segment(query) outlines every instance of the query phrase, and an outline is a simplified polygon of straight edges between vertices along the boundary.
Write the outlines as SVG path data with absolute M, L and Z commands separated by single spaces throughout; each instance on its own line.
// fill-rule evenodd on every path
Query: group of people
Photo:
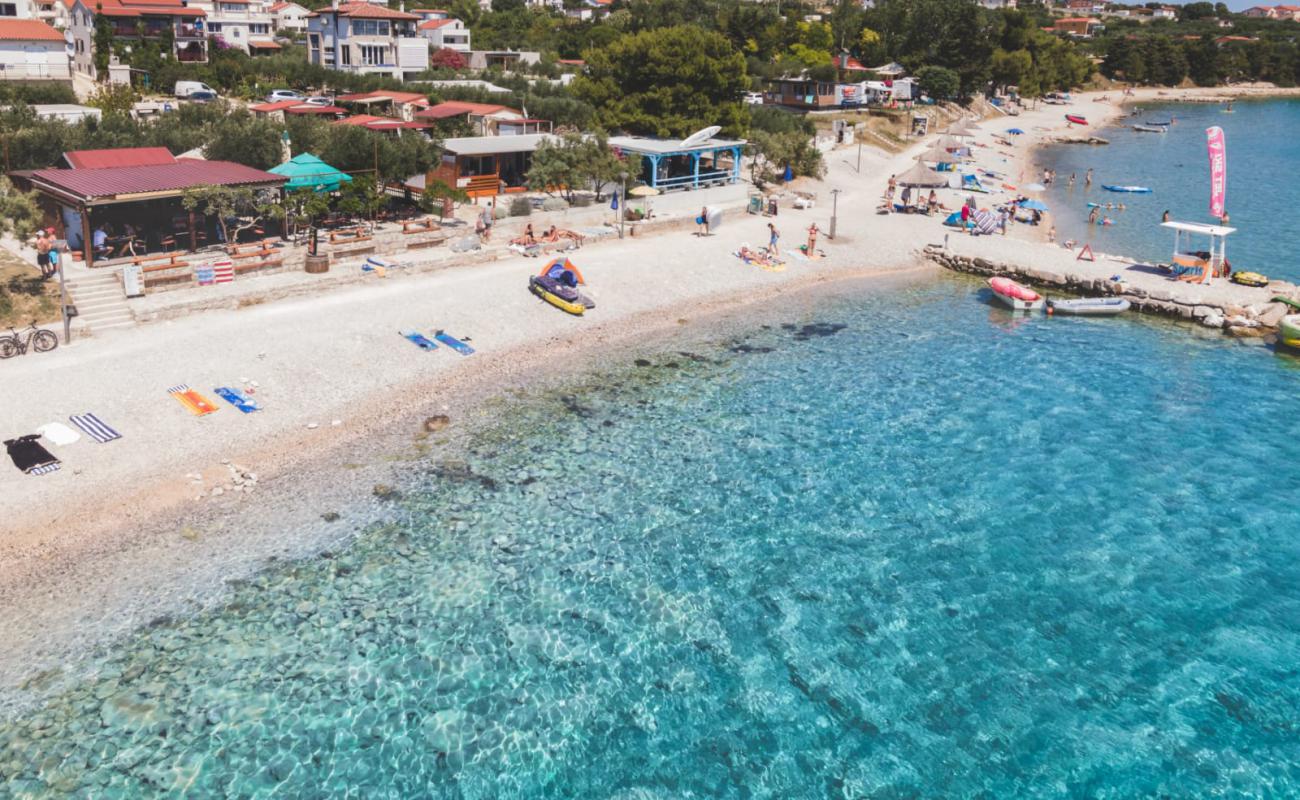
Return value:
M 52 227 L 39 230 L 36 235 L 33 244 L 37 254 L 37 264 L 43 280 L 47 279 L 58 273 L 60 256 L 58 244 L 55 238 L 55 231 Z
M 916 195 L 917 203 L 914 209 L 921 213 L 932 214 L 940 210 L 942 206 L 934 189 L 931 189 L 928 195 L 924 200 L 920 199 L 920 191 Z M 892 211 L 894 206 L 893 200 L 897 189 L 897 180 L 895 175 L 891 175 L 888 180 L 885 196 L 886 210 Z M 913 210 L 913 187 L 904 185 L 900 198 L 904 213 Z

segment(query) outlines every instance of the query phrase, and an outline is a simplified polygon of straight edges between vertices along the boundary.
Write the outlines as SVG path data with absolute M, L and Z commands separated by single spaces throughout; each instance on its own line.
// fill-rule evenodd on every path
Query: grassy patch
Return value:
M 24 327 L 34 319 L 40 324 L 59 320 L 58 280 L 42 281 L 36 268 L 4 250 L 0 250 L 0 330 L 9 326 L 19 328 Z

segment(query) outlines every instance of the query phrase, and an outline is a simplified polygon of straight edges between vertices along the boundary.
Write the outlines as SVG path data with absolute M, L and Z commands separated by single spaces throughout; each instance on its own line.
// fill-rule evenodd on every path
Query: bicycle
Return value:
M 51 351 L 58 346 L 58 339 L 56 334 L 51 331 L 37 328 L 34 320 L 28 328 L 20 333 L 10 326 L 10 336 L 0 337 L 0 359 L 6 359 L 16 355 L 25 354 L 30 346 L 38 353 Z M 26 334 L 25 339 L 21 334 Z

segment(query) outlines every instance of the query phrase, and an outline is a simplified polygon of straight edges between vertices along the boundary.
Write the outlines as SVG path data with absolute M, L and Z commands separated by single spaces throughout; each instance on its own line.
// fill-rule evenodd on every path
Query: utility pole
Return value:
M 857 140 L 857 159 L 856 170 L 860 175 L 861 167 L 862 141 L 862 135 L 866 129 L 865 123 L 859 123 L 855 126 L 856 130 L 855 133 Z
M 831 190 L 833 201 L 833 206 L 828 235 L 828 240 L 834 240 L 836 235 L 837 221 L 837 207 L 838 195 L 841 190 L 837 188 Z

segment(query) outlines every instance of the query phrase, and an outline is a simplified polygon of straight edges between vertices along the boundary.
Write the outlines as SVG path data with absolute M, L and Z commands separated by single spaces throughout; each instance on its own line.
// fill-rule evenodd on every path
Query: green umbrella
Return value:
M 268 171 L 290 178 L 284 187 L 289 190 L 310 188 L 318 192 L 329 192 L 338 191 L 342 183 L 349 183 L 353 180 L 349 175 L 327 164 L 317 157 L 308 153 L 302 153 Z

